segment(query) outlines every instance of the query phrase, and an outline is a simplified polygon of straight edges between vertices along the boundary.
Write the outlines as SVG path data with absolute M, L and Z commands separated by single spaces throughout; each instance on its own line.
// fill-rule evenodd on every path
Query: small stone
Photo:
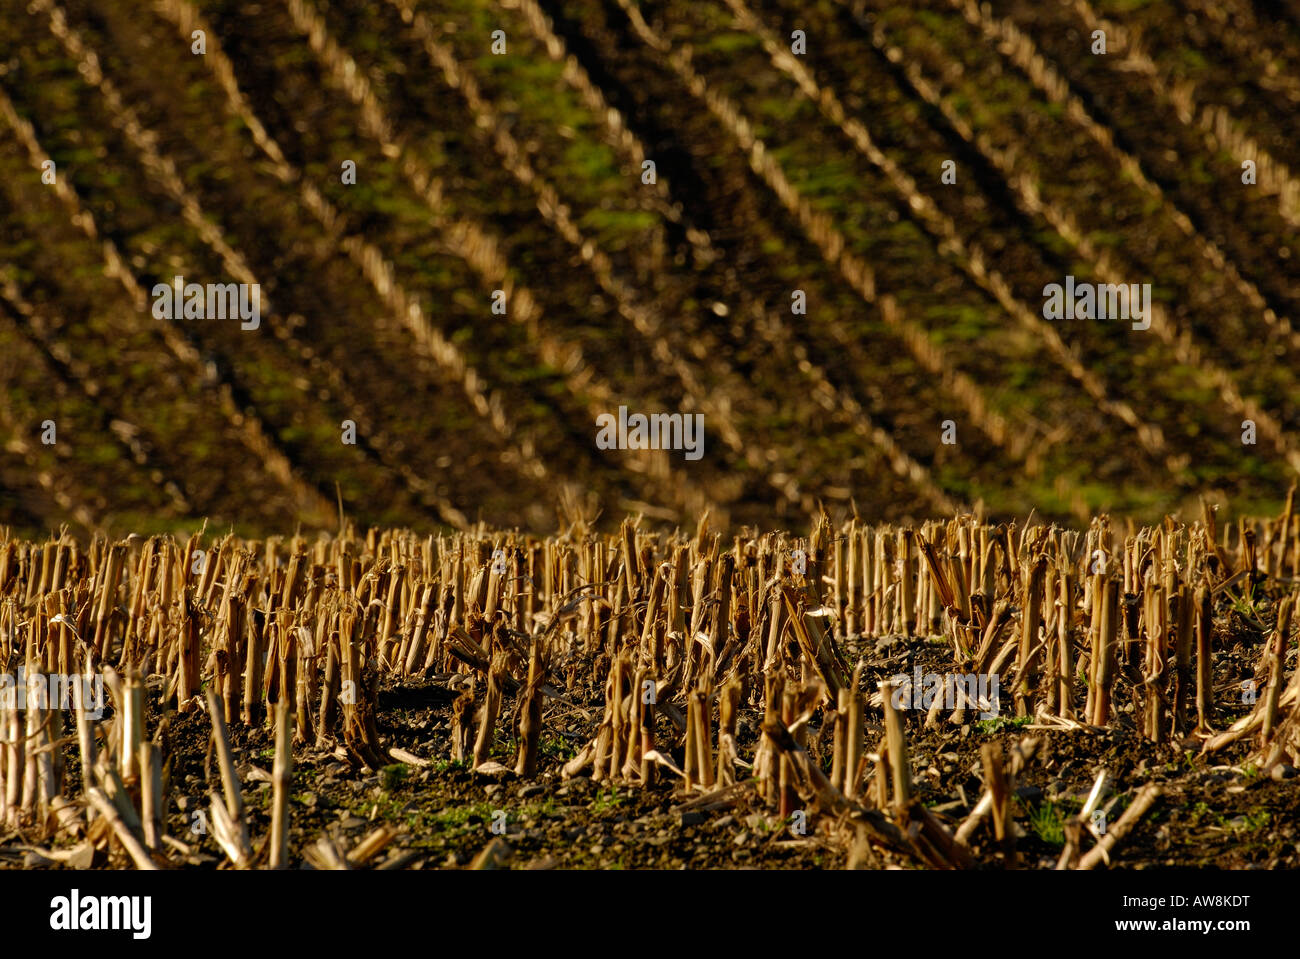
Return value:
M 750 834 L 746 831 L 742 831 L 733 838 L 733 843 L 738 846 L 743 846 L 749 842 Z
M 736 822 L 736 818 L 733 814 L 728 814 L 714 821 L 712 827 L 719 830 L 732 825 Z
M 518 796 L 522 799 L 526 799 L 544 793 L 545 786 L 536 783 L 523 786 L 518 790 Z
M 1297 771 L 1296 767 L 1286 764 L 1279 764 L 1274 766 L 1270 772 L 1270 777 L 1276 781 L 1281 781 L 1293 778 L 1297 775 Z
M 300 798 L 302 803 L 307 806 L 314 807 L 318 804 L 319 798 L 317 794 L 313 791 L 305 791 Z
M 88 869 L 92 867 L 95 852 L 95 848 L 92 842 L 84 842 L 72 851 L 65 863 L 68 868 L 78 870 Z
M 704 822 L 706 817 L 703 812 L 693 811 L 680 813 L 680 825 L 683 827 L 698 825 Z
M 496 761 L 488 761 L 481 764 L 474 769 L 475 778 L 500 781 L 514 776 L 513 770 Z

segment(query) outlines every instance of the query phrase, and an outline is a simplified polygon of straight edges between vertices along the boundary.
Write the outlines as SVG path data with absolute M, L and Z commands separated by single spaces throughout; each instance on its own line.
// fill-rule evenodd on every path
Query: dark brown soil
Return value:
M 402 833 L 377 863 L 416 869 L 466 866 L 500 833 L 512 867 L 593 869 L 842 868 L 847 858 L 828 817 L 809 807 L 803 836 L 764 806 L 755 789 L 741 789 L 738 799 L 689 808 L 676 783 L 663 782 L 648 790 L 579 778 L 563 781 L 560 769 L 594 733 L 602 706 L 598 692 L 547 702 L 539 778 L 487 777 L 449 760 L 451 708 L 459 675 L 389 685 L 379 693 L 379 730 L 386 745 L 405 749 L 431 763 L 423 768 L 398 763 L 380 770 L 355 769 L 337 753 L 301 744 L 295 751 L 291 846 L 300 865 L 300 849 L 329 833 L 345 852 L 380 824 L 396 825 Z M 915 792 L 938 817 L 956 828 L 982 793 L 980 746 L 998 740 L 1006 749 L 1030 735 L 1040 740 L 1037 754 L 1015 781 L 1016 866 L 1052 869 L 1062 851 L 1062 821 L 1078 813 L 1102 767 L 1110 773 L 1103 809 L 1114 823 L 1140 785 L 1157 781 L 1165 790 L 1157 805 L 1116 849 L 1112 866 L 1138 869 L 1158 867 L 1283 868 L 1300 866 L 1300 781 L 1289 766 L 1285 778 L 1266 778 L 1243 762 L 1252 745 L 1245 741 L 1207 758 L 1200 757 L 1200 740 L 1154 744 L 1143 739 L 1132 718 L 1137 707 L 1128 679 L 1120 677 L 1112 727 L 1069 730 L 1031 728 L 1027 719 L 1010 719 L 1009 697 L 1002 693 L 1002 719 L 923 729 L 924 713 L 906 713 Z M 208 788 L 205 772 L 210 724 L 197 708 L 185 715 L 172 714 L 168 832 L 194 847 L 186 861 L 194 868 L 227 867 L 220 849 L 205 829 Z M 269 727 L 234 726 L 231 737 L 255 847 L 269 832 L 273 745 Z M 932 640 L 886 639 L 867 652 L 866 690 L 888 675 L 951 667 L 950 652 Z M 1258 657 L 1258 637 L 1248 630 L 1215 657 L 1219 730 L 1249 709 L 1236 691 Z M 53 866 L 19 836 L 10 835 L 0 847 L 0 866 Z M 1000 869 L 1009 865 L 986 824 L 975 832 L 971 848 L 981 868 Z M 742 717 L 738 730 L 743 758 L 751 758 L 758 739 L 751 710 Z M 515 743 L 501 737 L 493 748 L 494 759 L 513 767 Z M 878 709 L 868 711 L 867 749 L 883 736 Z M 666 719 L 660 717 L 659 743 L 678 741 Z M 809 727 L 810 748 L 817 756 L 820 725 Z M 100 853 L 94 865 L 124 866 Z

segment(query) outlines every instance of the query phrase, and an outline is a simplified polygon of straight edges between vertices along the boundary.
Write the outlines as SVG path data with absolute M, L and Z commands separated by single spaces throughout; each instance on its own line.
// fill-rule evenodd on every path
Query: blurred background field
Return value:
M 31 0 L 0 11 L 0 521 L 28 535 L 60 526 L 146 533 L 208 523 L 246 533 L 334 527 L 339 506 L 360 523 L 553 529 L 559 503 L 691 526 L 707 506 L 716 528 L 798 523 L 818 506 L 875 520 L 921 519 L 958 507 L 1068 521 L 1104 511 L 1146 520 L 1226 499 L 1239 512 L 1276 512 L 1300 464 L 1300 337 L 1291 324 L 1300 303 L 1300 174 L 1293 171 L 1300 90 L 1300 8 L 1294 3 L 1217 2 L 878 0 L 439 0 L 267 0 Z M 596 449 L 594 417 L 619 408 L 705 414 L 705 456 Z M 149 290 L 179 274 L 191 282 L 258 282 L 265 303 L 260 329 L 242 332 L 236 320 L 155 320 Z M 1117 320 L 1043 320 L 1043 287 L 1070 274 L 1081 282 L 1151 283 L 1157 309 L 1147 332 Z M 493 290 L 506 291 L 507 314 L 491 313 Z M 341 442 L 343 421 L 356 423 L 356 445 Z

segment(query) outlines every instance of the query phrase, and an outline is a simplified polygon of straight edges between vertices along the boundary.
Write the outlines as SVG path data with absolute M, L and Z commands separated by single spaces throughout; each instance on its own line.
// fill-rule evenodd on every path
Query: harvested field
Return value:
M 789 534 L 659 533 L 626 520 L 615 535 L 597 533 L 580 517 L 549 539 L 485 531 L 432 538 L 395 529 L 260 541 L 208 536 L 0 542 L 0 664 L 31 686 L 1 712 L 0 864 L 30 867 L 590 868 L 883 867 L 965 869 L 1300 865 L 1295 774 L 1300 761 L 1300 697 L 1292 614 L 1300 593 L 1300 529 L 1291 516 L 1221 525 L 1207 505 L 1204 522 L 1124 529 L 1101 517 L 1085 529 L 979 522 L 972 516 L 902 528 L 820 518 L 806 538 Z M 101 714 L 37 696 L 33 676 L 86 676 L 103 684 Z
M 0 7 L 0 905 L 61 935 L 157 900 L 160 937 L 192 949 L 194 923 L 215 924 L 256 948 L 246 907 L 302 951 L 343 933 L 468 926 L 522 946 L 540 928 L 662 949 L 662 918 L 745 915 L 761 936 L 788 915 L 839 915 L 807 882 L 746 887 L 776 870 L 873 870 L 880 891 L 844 908 L 925 943 L 963 911 L 979 943 L 996 922 L 1012 948 L 1062 941 L 1062 928 L 1125 935 L 1137 908 L 1235 933 L 1288 916 L 1274 884 L 1247 910 L 1248 871 L 1300 868 L 1300 159 L 1300 0 L 20 0 Z M 685 875 L 643 891 L 567 888 L 590 870 L 723 870 L 696 897 Z M 544 895 L 476 891 L 460 870 L 555 870 Z M 1240 870 L 1199 908 L 1164 873 Z

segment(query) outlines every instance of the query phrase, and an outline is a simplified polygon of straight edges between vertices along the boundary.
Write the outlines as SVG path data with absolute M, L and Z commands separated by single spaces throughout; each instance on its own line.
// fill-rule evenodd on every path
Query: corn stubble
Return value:
M 694 535 L 650 531 L 627 519 L 614 535 L 598 534 L 579 519 L 549 539 L 486 530 L 425 538 L 401 529 L 264 540 L 177 538 L 0 540 L 0 664 L 10 673 L 99 676 L 108 695 L 101 720 L 82 709 L 84 689 L 72 683 L 72 709 L 41 701 L 0 705 L 0 827 L 108 863 L 155 870 L 193 860 L 194 836 L 166 834 L 172 795 L 169 724 L 174 713 L 205 712 L 209 722 L 207 825 L 230 867 L 350 869 L 371 865 L 394 842 L 390 866 L 410 863 L 401 828 L 384 823 L 349 852 L 327 835 L 294 849 L 290 806 L 295 746 L 329 749 L 359 772 L 452 759 L 494 776 L 589 778 L 634 789 L 671 791 L 681 810 L 711 811 L 751 803 L 792 827 L 782 841 L 834 849 L 848 866 L 972 867 L 981 859 L 1016 865 L 1015 779 L 1035 758 L 1041 739 L 985 743 L 979 765 L 985 792 L 959 823 L 926 808 L 914 786 L 908 727 L 960 731 L 988 708 L 962 691 L 909 718 L 895 678 L 875 683 L 863 653 L 881 638 L 929 637 L 951 651 L 951 673 L 996 675 L 1028 729 L 1088 734 L 1124 721 L 1150 742 L 1194 742 L 1204 757 L 1245 740 L 1261 773 L 1300 762 L 1300 672 L 1284 673 L 1300 573 L 1300 531 L 1289 501 L 1285 516 L 1219 527 L 1212 508 L 1196 523 L 1118 531 L 1104 515 L 1084 529 L 988 524 L 970 515 L 901 529 L 819 517 L 806 538 L 780 532 L 723 539 L 702 518 Z M 1214 702 L 1215 601 L 1270 595 L 1275 618 L 1256 671 L 1264 685 L 1252 710 L 1219 729 Z M 383 741 L 378 690 L 419 677 L 453 688 L 448 755 L 419 757 Z M 1118 784 L 1133 800 L 1105 835 L 1087 826 L 1106 774 L 1104 769 L 1083 812 L 1068 823 L 1060 867 L 1092 868 L 1109 860 L 1162 793 L 1155 784 Z M 264 723 L 275 730 L 270 828 L 266 837 L 251 836 L 230 731 Z M 543 756 L 548 724 L 594 684 L 604 699 L 590 739 L 566 762 Z M 1131 720 L 1118 717 L 1114 694 L 1121 679 L 1140 703 Z M 508 849 L 496 840 L 479 865 L 508 860 Z M 162 720 L 147 729 L 148 699 Z

